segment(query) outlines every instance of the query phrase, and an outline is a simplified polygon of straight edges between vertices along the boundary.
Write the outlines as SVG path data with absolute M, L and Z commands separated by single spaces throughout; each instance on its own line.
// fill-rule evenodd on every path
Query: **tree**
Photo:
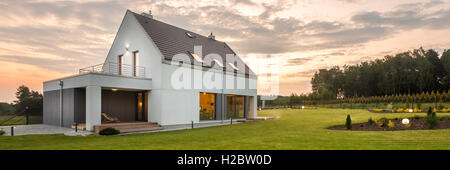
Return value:
M 444 85 L 444 89 L 442 90 L 446 91 L 450 89 L 450 49 L 448 49 L 444 51 L 440 59 L 445 71 L 445 75 L 443 79 Z
M 350 115 L 348 114 L 347 116 L 345 125 L 347 129 L 352 129 L 352 124 Z
M 427 59 L 432 65 L 432 69 L 431 69 L 433 77 L 433 89 L 438 90 L 443 88 L 444 83 L 443 81 L 446 74 L 446 72 L 437 52 L 431 49 L 425 53 Z
M 320 96 L 322 91 L 330 90 L 336 97 L 336 94 L 343 94 L 343 97 L 366 97 L 399 94 L 415 94 L 427 91 L 441 91 L 448 90 L 450 86 L 450 79 L 449 75 L 450 65 L 450 50 L 446 50 L 440 59 L 438 54 L 434 49 L 426 50 L 419 48 L 410 51 L 399 53 L 393 56 L 388 55 L 383 58 L 354 65 L 346 65 L 342 67 L 335 66 L 329 69 L 321 69 L 316 72 L 311 80 L 312 88 L 313 92 Z M 401 101 L 405 98 L 399 98 Z
M 30 90 L 29 88 L 23 85 L 17 89 L 16 96 L 17 100 L 13 101 L 13 106 L 15 114 L 27 114 L 25 113 L 36 114 L 41 115 L 43 111 L 43 96 L 39 92 Z
M 425 118 L 429 128 L 431 129 L 438 125 L 438 121 L 436 116 L 436 112 L 433 112 L 431 107 L 429 107 L 426 118 Z

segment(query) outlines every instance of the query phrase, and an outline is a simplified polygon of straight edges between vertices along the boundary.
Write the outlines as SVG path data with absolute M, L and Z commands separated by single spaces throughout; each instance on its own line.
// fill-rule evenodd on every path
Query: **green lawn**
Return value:
M 26 116 L 22 116 L 8 115 L 0 115 L 0 126 L 13 125 L 22 125 L 26 124 Z M 34 116 L 34 115 L 29 117 L 30 124 L 40 124 L 43 122 L 42 119 L 44 117 L 40 116 Z M 10 119 L 11 118 L 13 119 Z
M 364 132 L 360 131 L 335 131 L 325 129 L 330 126 L 343 124 L 348 113 L 352 116 L 353 122 L 365 122 L 369 117 L 378 118 L 384 117 L 391 118 L 397 118 L 411 117 L 415 114 L 379 114 L 371 113 L 365 110 L 321 109 L 316 110 L 267 110 L 259 112 L 259 116 L 275 116 L 277 120 L 271 120 L 215 127 L 143 134 L 116 136 L 108 136 L 71 137 L 60 135 L 39 135 L 17 136 L 13 137 L 5 136 L 0 136 L 0 149 L 271 149 L 387 149 L 450 149 L 450 130 L 393 131 Z M 438 114 L 438 116 L 449 116 L 450 114 Z M 425 115 L 416 113 L 415 115 Z

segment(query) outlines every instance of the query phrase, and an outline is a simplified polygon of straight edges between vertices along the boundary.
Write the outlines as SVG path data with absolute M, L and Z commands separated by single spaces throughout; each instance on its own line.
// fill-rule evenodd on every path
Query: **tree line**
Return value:
M 315 73 L 311 80 L 313 99 L 322 100 L 332 100 L 338 98 L 365 97 L 376 96 L 414 94 L 420 94 L 424 92 L 441 92 L 448 91 L 450 86 L 450 50 L 445 50 L 441 56 L 433 49 L 426 50 L 420 48 L 414 50 L 386 56 L 383 58 L 364 62 L 354 65 L 346 65 L 342 67 L 336 66 L 329 69 L 321 69 Z
M 18 87 L 16 93 L 15 93 L 17 100 L 14 100 L 13 103 L 7 104 L 8 103 L 3 103 L 1 104 L 2 108 L 0 110 L 0 114 L 11 114 L 23 115 L 27 114 L 38 115 L 42 115 L 43 111 L 43 95 L 37 91 L 31 90 L 26 86 L 23 85 Z
M 280 96 L 275 100 L 265 101 L 266 106 L 281 106 L 288 107 L 304 105 L 312 105 L 335 104 L 354 104 L 359 103 L 363 104 L 378 103 L 404 103 L 410 106 L 419 105 L 419 106 L 423 103 L 434 103 L 436 108 L 441 103 L 450 102 L 450 90 L 442 92 L 436 91 L 418 93 L 414 94 L 400 94 L 380 96 L 363 97 L 349 97 L 341 99 L 335 99 L 329 100 L 316 98 L 318 97 L 312 93 L 299 95 L 293 94 L 290 96 Z M 257 104 L 261 106 L 262 102 Z

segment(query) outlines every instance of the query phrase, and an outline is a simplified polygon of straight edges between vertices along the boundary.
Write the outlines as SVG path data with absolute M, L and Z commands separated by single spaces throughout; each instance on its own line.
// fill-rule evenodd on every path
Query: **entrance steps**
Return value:
M 120 131 L 120 133 L 134 132 L 149 131 L 157 130 L 161 130 L 164 128 L 157 123 L 153 122 L 145 122 L 135 121 L 133 122 L 129 122 L 109 123 L 104 123 L 100 125 L 95 125 L 94 128 L 94 133 L 98 134 L 100 131 L 106 128 L 112 128 L 116 129 Z M 78 127 L 79 130 L 86 130 L 85 125 L 86 124 L 79 124 Z M 73 129 L 76 126 L 72 126 Z

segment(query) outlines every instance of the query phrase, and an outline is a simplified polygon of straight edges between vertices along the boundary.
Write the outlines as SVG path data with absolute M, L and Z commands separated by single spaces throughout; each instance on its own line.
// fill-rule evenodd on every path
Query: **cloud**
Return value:
M 289 66 L 296 65 L 294 66 L 303 65 L 307 63 L 307 62 L 313 60 L 310 58 L 291 58 L 293 59 L 288 59 L 287 64 L 284 66 Z
M 309 70 L 297 72 L 291 73 L 286 74 L 282 75 L 282 78 L 307 78 L 307 79 L 311 78 L 314 74 L 315 73 L 317 72 L 317 69 L 309 69 Z
M 374 11 L 368 12 L 363 12 L 353 16 L 351 19 L 355 24 L 361 24 L 365 26 L 391 27 L 397 29 L 409 30 L 423 27 L 428 28 L 437 29 L 441 29 L 450 28 L 449 20 L 450 20 L 450 9 L 443 9 L 435 11 L 425 13 L 424 11 L 431 7 L 435 7 L 442 4 L 442 1 L 431 1 L 426 3 L 416 3 L 406 4 L 399 6 L 396 10 L 383 13 L 378 12 Z

